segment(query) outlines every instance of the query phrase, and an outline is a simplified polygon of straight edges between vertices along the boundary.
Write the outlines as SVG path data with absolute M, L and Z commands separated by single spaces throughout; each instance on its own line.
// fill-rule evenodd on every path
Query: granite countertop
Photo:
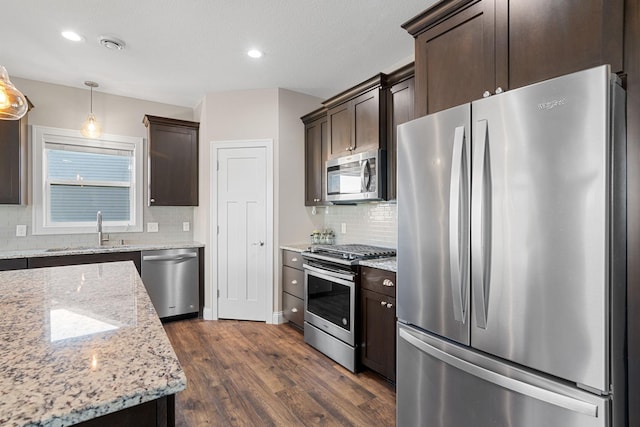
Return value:
M 178 392 L 186 388 L 186 378 L 133 263 L 129 261 L 0 272 L 0 426 L 36 425 L 41 426 L 67 426 Z
M 115 245 L 107 244 L 103 246 L 60 247 L 45 249 L 14 250 L 10 251 L 0 251 L 0 259 L 29 258 L 40 257 L 74 255 L 104 253 L 123 252 L 131 252 L 147 250 L 172 249 L 199 247 L 204 247 L 204 244 L 197 242 L 180 242 L 178 243 L 154 243 Z
M 396 257 L 390 257 L 388 258 L 382 258 L 366 260 L 359 261 L 359 266 L 364 266 L 371 267 L 393 272 L 397 272 L 397 262 Z
M 308 243 L 302 243 L 298 244 L 289 244 L 281 245 L 280 248 L 281 249 L 297 252 L 301 252 L 308 249 L 311 245 Z

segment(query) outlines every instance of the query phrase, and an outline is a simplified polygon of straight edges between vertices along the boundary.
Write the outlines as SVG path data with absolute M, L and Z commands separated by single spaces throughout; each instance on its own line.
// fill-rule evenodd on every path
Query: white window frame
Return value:
M 32 174 L 33 184 L 32 197 L 33 205 L 32 214 L 34 235 L 65 234 L 83 234 L 96 232 L 96 224 L 84 222 L 57 224 L 50 221 L 48 208 L 49 188 L 46 184 L 46 160 L 44 152 L 47 143 L 70 145 L 77 145 L 87 147 L 120 149 L 133 152 L 134 159 L 132 175 L 131 190 L 134 195 L 131 213 L 131 221 L 103 221 L 103 232 L 107 233 L 124 232 L 143 232 L 143 154 L 144 138 L 136 137 L 104 134 L 98 139 L 88 139 L 82 136 L 79 130 L 73 130 L 39 126 L 31 126 L 32 144 Z M 55 180 L 51 183 L 65 183 L 60 180 Z

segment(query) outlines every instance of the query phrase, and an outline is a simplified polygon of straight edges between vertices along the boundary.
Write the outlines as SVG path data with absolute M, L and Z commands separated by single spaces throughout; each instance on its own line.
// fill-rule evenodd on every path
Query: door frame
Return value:
M 265 278 L 268 280 L 266 292 L 265 315 L 266 323 L 273 323 L 274 283 L 274 200 L 273 139 L 241 140 L 211 141 L 210 160 L 211 181 L 209 187 L 211 204 L 210 209 L 210 234 L 211 247 L 210 251 L 211 279 L 210 305 L 212 310 L 212 320 L 218 319 L 218 245 L 218 196 L 217 192 L 218 180 L 218 163 L 219 157 L 218 153 L 220 149 L 243 148 L 266 148 L 266 198 L 265 202 L 266 216 L 266 238 L 265 242 L 266 264 Z

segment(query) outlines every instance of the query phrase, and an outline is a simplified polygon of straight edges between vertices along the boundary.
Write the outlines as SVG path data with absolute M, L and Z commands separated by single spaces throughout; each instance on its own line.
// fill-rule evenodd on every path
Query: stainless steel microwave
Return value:
M 378 150 L 355 154 L 326 161 L 325 165 L 326 191 L 326 200 L 336 203 L 343 202 L 372 201 L 379 200 L 385 198 L 385 181 L 386 159 L 384 150 Z

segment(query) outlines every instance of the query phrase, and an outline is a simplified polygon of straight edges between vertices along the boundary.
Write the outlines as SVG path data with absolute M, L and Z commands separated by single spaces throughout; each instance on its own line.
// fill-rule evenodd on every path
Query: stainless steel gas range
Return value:
M 304 287 L 305 291 L 304 336 L 306 342 L 354 373 L 357 369 L 357 345 L 359 305 L 359 283 L 357 266 L 360 260 L 395 256 L 396 252 L 392 249 L 366 245 L 347 244 L 345 245 L 315 245 L 309 250 L 302 253 L 304 261 L 305 281 Z

